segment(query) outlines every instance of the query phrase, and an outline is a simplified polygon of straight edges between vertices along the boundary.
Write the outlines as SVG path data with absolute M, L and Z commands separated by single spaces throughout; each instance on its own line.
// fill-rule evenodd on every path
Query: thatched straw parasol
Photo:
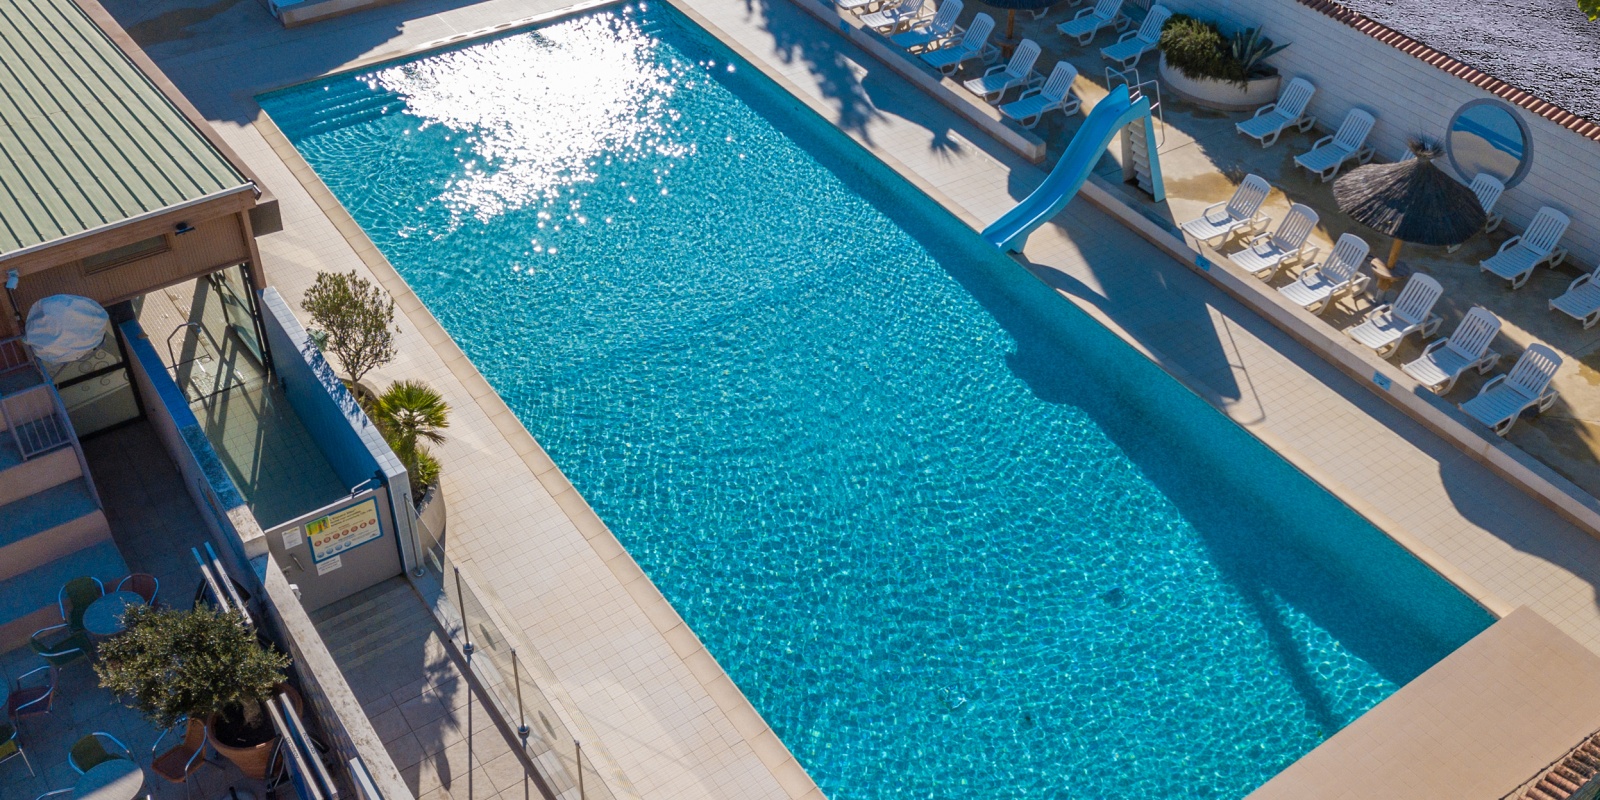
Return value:
M 1014 29 L 1016 11 L 1038 12 L 1048 8 L 1061 0 L 981 0 L 987 5 L 1008 11 L 1008 17 L 1005 35 L 1001 41 L 1002 46 L 1008 55 L 1017 42 Z
M 1470 188 L 1446 174 L 1431 162 L 1443 153 L 1438 143 L 1417 138 L 1409 144 L 1415 158 L 1391 164 L 1372 164 L 1358 167 L 1337 180 L 1332 190 L 1340 209 L 1357 221 L 1394 239 L 1387 260 L 1387 267 L 1394 267 L 1403 241 L 1433 246 L 1455 245 L 1465 241 L 1485 225 L 1486 215 L 1477 198 Z

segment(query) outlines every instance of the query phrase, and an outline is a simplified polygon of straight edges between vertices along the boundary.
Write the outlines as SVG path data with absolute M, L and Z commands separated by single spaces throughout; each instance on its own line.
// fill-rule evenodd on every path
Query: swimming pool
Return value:
M 1242 796 L 1489 624 L 1490 616 L 1334 498 L 1038 281 L 678 13 L 661 4 L 616 6 L 525 32 L 265 95 L 260 102 L 669 599 L 830 798 Z

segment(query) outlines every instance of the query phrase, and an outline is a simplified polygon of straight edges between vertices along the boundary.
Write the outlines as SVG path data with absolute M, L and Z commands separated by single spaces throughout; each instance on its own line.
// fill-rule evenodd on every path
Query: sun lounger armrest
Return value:
M 1314 264 L 1302 270 L 1297 279 L 1297 280 L 1304 283 L 1310 278 L 1319 276 L 1322 270 L 1321 264 Z
M 987 69 L 984 73 L 984 77 L 995 74 L 1004 72 L 1009 65 L 1007 64 L 997 64 Z
M 1276 102 L 1260 107 L 1251 118 L 1259 117 L 1276 110 L 1277 106 Z
M 1439 339 L 1426 345 L 1419 357 L 1428 355 L 1435 350 L 1448 344 L 1450 339 L 1445 339 Z
M 1522 236 L 1519 234 L 1505 241 L 1496 252 L 1497 255 L 1520 243 Z
M 1320 253 L 1320 248 L 1316 246 L 1306 243 L 1301 246 L 1297 251 L 1294 260 L 1298 262 L 1303 262 L 1315 259 Z
M 1500 374 L 1483 385 L 1478 392 L 1478 396 L 1482 396 L 1498 384 L 1504 382 L 1507 376 L 1506 374 Z
M 1365 319 L 1369 321 L 1380 315 L 1388 316 L 1392 311 L 1393 306 L 1389 303 L 1385 303 L 1370 309 L 1366 315 Z
M 1225 210 L 1228 204 L 1227 200 L 1209 205 L 1202 212 L 1201 217 L 1209 220 L 1214 211 Z
M 1092 8 L 1087 8 L 1081 11 L 1072 18 L 1075 20 L 1080 19 L 1093 13 L 1097 9 L 1090 7 Z
M 1313 144 L 1308 152 L 1313 151 L 1333 142 L 1335 138 L 1334 135 L 1328 135 L 1318 140 Z
M 1136 37 L 1140 31 L 1134 30 L 1130 30 L 1119 37 L 1117 41 L 1119 44 L 1127 41 L 1132 38 Z
M 1594 276 L 1593 273 L 1585 273 L 1571 282 L 1566 293 L 1570 293 L 1591 282 Z

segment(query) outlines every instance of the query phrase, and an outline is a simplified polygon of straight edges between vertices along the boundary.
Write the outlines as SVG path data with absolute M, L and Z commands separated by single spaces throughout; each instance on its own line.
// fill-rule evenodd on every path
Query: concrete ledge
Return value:
M 829 27 L 836 28 L 842 36 L 874 57 L 905 79 L 917 86 L 944 105 L 979 127 L 1009 149 L 1035 164 L 1042 162 L 1045 155 L 1045 143 L 1034 134 L 1006 120 L 994 107 L 975 99 L 959 84 L 926 68 L 872 30 L 865 27 L 854 14 L 839 14 L 834 6 L 813 0 L 792 0 L 795 4 Z
M 1594 731 L 1600 716 L 1600 658 L 1527 608 L 1520 608 L 1445 658 L 1249 795 L 1250 800 L 1302 800 L 1425 797 L 1495 800 L 1517 788 Z
M 1238 270 L 1224 259 L 1209 259 L 1174 233 L 1161 227 L 1116 197 L 1098 178 L 1091 178 L 1081 192 L 1090 202 L 1211 281 L 1301 343 L 1518 488 L 1534 496 L 1569 521 L 1600 540 L 1600 501 L 1511 443 L 1497 437 L 1452 404 L 1416 382 L 1395 365 L 1354 344 L 1317 317 L 1284 301 L 1262 282 Z

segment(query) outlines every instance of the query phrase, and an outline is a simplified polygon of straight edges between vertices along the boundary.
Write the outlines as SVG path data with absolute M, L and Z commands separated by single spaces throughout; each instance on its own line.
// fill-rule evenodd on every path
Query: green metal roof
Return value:
M 0 0 L 0 258 L 25 248 L 101 228 L 248 184 L 247 180 L 71 0 Z

